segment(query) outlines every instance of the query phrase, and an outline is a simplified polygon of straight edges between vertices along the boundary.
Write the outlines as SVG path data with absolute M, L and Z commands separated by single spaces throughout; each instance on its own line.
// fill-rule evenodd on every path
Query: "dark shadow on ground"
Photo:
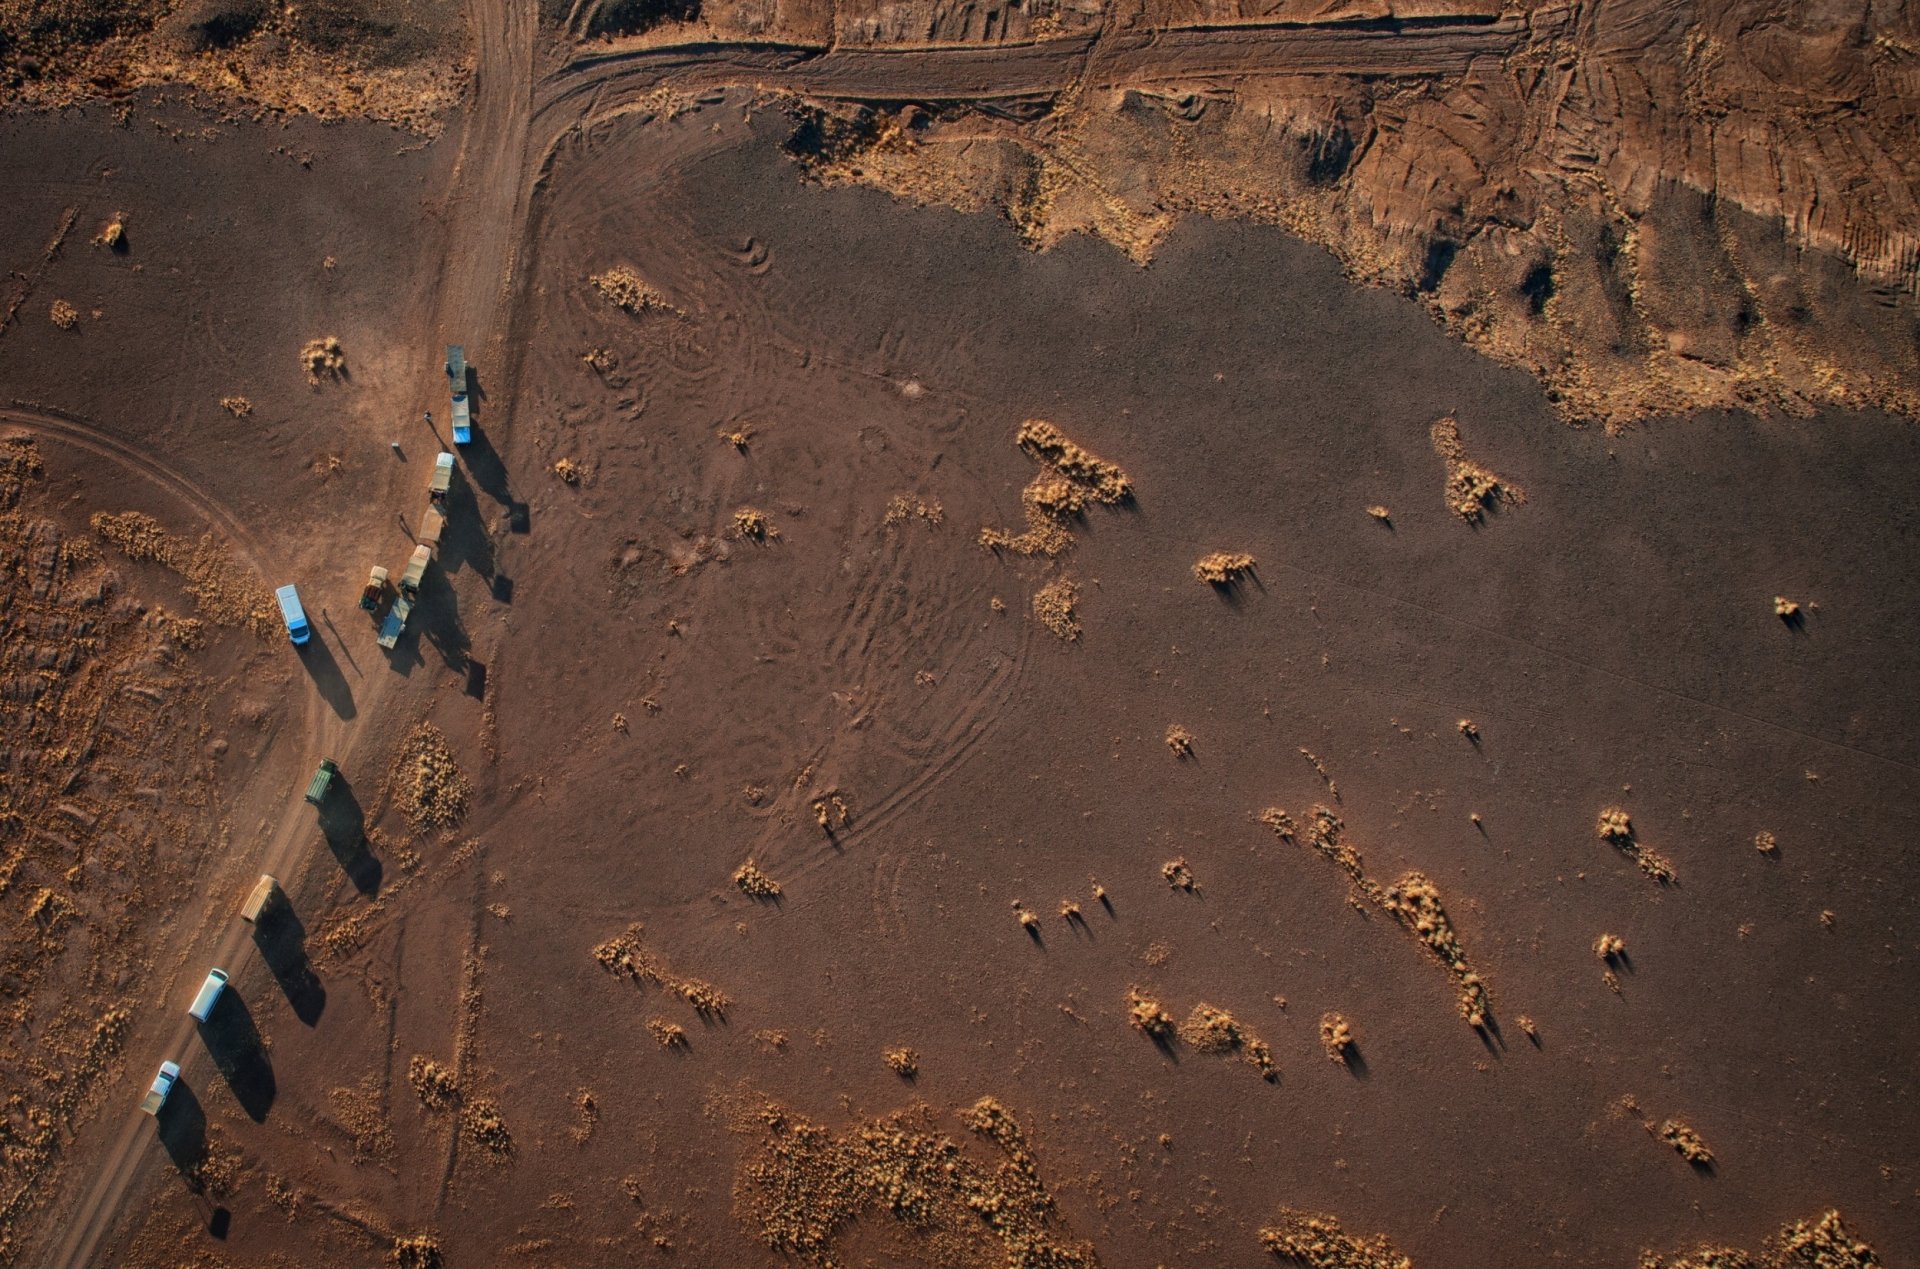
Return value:
M 199 1187 L 198 1167 L 205 1154 L 207 1121 L 204 1108 L 183 1077 L 176 1081 L 157 1119 L 157 1134 L 173 1165 L 196 1191 Z
M 343 721 L 355 718 L 356 712 L 351 690 L 339 665 L 325 641 L 316 635 L 299 651 L 302 662 L 324 700 Z
M 448 519 L 441 538 L 439 562 L 447 572 L 453 573 L 463 566 L 470 567 L 484 579 L 493 576 L 495 564 L 492 538 L 488 532 L 470 480 L 457 480 L 450 490 L 443 509 Z
M 430 567 L 422 583 L 419 600 L 414 610 L 413 620 L 418 629 L 420 641 L 438 650 L 448 670 L 465 671 L 471 639 L 460 622 L 458 597 L 444 570 Z
M 381 863 L 368 848 L 365 830 L 365 816 L 352 787 L 342 775 L 336 775 L 330 794 L 320 811 L 320 827 L 331 851 L 349 879 L 362 894 L 373 895 L 377 893 L 383 872 Z
M 283 892 L 260 917 L 253 931 L 254 941 L 297 1017 L 305 1025 L 314 1026 L 324 1010 L 326 999 L 325 989 L 314 972 L 304 944 L 306 931 L 304 925 Z
M 276 1096 L 277 1086 L 262 1038 L 244 1001 L 231 985 L 222 994 L 210 1019 L 199 1025 L 200 1035 L 243 1110 L 256 1122 L 264 1121 Z

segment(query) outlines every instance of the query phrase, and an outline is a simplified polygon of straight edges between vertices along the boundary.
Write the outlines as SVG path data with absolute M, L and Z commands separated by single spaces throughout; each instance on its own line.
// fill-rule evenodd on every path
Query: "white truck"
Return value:
M 436 456 L 434 471 L 430 481 L 429 492 L 431 503 L 438 504 L 444 502 L 450 490 L 455 462 L 454 454 L 443 450 Z
M 210 1019 L 228 983 L 228 973 L 217 967 L 210 970 L 189 1010 L 189 1014 L 196 1022 L 204 1024 Z
M 181 1073 L 181 1067 L 174 1061 L 163 1061 L 147 1093 L 141 1103 L 140 1108 L 145 1114 L 158 1117 Z

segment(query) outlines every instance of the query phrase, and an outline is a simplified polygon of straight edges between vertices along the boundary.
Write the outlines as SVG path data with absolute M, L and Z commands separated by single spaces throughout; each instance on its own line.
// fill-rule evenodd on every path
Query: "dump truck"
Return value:
M 240 911 L 241 918 L 248 923 L 257 925 L 263 915 L 269 911 L 281 893 L 277 879 L 267 874 L 262 874 Z
M 337 764 L 330 757 L 322 760 L 309 782 L 305 795 L 305 800 L 316 807 L 322 805 L 329 793 L 334 779 L 338 771 Z
M 468 444 L 471 439 L 470 407 L 468 397 L 468 373 L 463 346 L 448 346 L 445 366 L 448 377 L 452 401 L 452 422 L 454 442 L 458 445 Z
M 399 582 L 399 590 L 402 596 L 411 599 L 417 599 L 427 567 L 432 557 L 432 548 L 424 544 L 417 545 Z
M 178 1063 L 171 1061 L 163 1061 L 139 1108 L 146 1114 L 158 1117 L 181 1073 Z
M 311 630 L 295 586 L 291 584 L 278 588 L 275 593 L 292 643 L 297 646 L 305 645 L 311 639 Z
M 389 571 L 383 566 L 373 566 L 359 602 L 361 608 L 369 612 L 376 611 L 386 592 L 389 579 Z
M 210 970 L 189 1010 L 190 1016 L 197 1022 L 204 1024 L 209 1020 L 228 983 L 228 976 L 225 970 L 216 967 Z
M 417 543 L 437 552 L 448 519 L 440 506 L 430 503 L 422 518 L 422 527 L 416 539 Z
M 395 600 L 385 617 L 376 640 L 380 647 L 387 649 L 395 648 L 408 623 L 413 604 L 411 597 L 403 593 Z
M 443 451 L 437 456 L 429 488 L 430 501 L 437 504 L 444 501 L 450 489 L 454 470 L 454 456 L 451 452 Z

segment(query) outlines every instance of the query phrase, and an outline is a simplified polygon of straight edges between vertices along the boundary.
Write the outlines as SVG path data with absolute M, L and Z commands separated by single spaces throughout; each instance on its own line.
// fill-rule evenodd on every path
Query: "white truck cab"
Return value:
M 205 1024 L 209 1019 L 228 983 L 228 974 L 223 969 L 213 968 L 209 972 L 191 1006 L 189 1012 L 196 1022 Z
M 163 1061 L 141 1105 L 141 1110 L 148 1115 L 158 1116 L 181 1073 L 181 1068 L 175 1061 Z

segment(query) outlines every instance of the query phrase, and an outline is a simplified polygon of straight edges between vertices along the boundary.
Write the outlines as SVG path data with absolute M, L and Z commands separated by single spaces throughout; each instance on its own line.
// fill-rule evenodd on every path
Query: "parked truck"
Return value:
M 402 596 L 409 599 L 417 599 L 427 567 L 432 557 L 432 549 L 424 543 L 417 545 L 399 582 L 399 590 Z
M 452 422 L 454 442 L 458 445 L 467 445 L 471 439 L 470 407 L 468 397 L 468 373 L 463 346 L 448 346 L 445 366 L 448 377 L 452 401 Z
M 376 565 L 371 570 L 369 578 L 363 590 L 359 605 L 364 610 L 371 612 L 376 611 L 386 592 L 389 580 L 389 572 L 385 567 Z
M 338 771 L 337 764 L 329 757 L 322 760 L 311 779 L 305 793 L 305 801 L 318 807 L 324 804 Z
M 291 584 L 278 588 L 276 595 L 291 641 L 296 646 L 306 645 L 311 637 L 311 630 L 295 585 Z
M 140 1108 L 147 1115 L 158 1117 L 182 1071 L 178 1063 L 171 1061 L 162 1061 L 147 1093 L 141 1103 Z
M 190 1016 L 197 1022 L 204 1024 L 210 1019 L 229 981 L 227 972 L 217 967 L 210 970 L 189 1010 Z
M 443 451 L 437 456 L 429 488 L 430 501 L 435 504 L 443 503 L 450 490 L 454 468 L 454 455 L 450 452 Z
M 386 650 L 395 648 L 407 625 L 413 605 L 412 597 L 403 592 L 395 600 L 382 623 L 377 639 L 378 645 Z
M 416 539 L 417 543 L 425 546 L 437 553 L 447 520 L 446 515 L 439 505 L 430 503 L 422 518 L 422 527 Z
M 243 906 L 240 913 L 242 920 L 257 926 L 263 916 L 269 912 L 281 892 L 276 878 L 267 874 L 262 874 Z

